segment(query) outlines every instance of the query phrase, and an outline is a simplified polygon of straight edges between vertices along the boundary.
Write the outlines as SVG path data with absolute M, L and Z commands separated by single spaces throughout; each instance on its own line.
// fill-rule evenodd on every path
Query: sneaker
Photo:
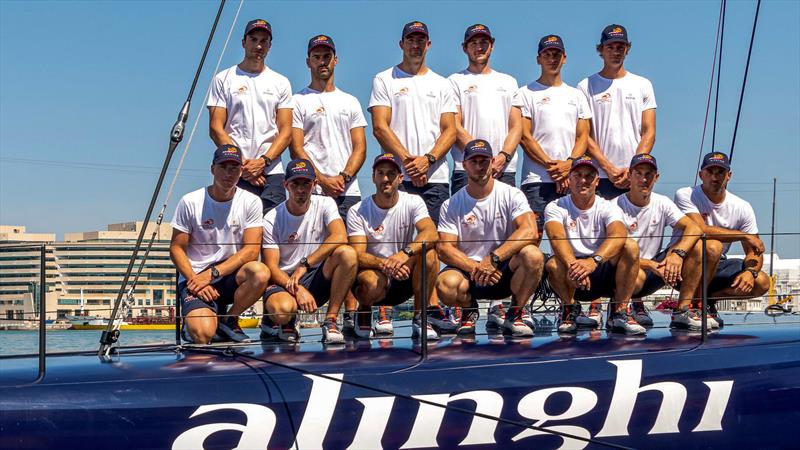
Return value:
M 452 334 L 457 330 L 458 326 L 448 315 L 441 306 L 434 306 L 428 308 L 427 320 L 439 334 Z
M 647 327 L 653 326 L 653 321 L 647 309 L 641 300 L 636 301 L 632 301 L 632 308 L 633 316 L 637 323 L 642 326 Z
M 238 323 L 238 316 L 228 316 L 218 321 L 218 332 L 220 332 L 226 337 L 235 342 L 250 342 L 251 340 L 249 336 L 243 332 Z
M 560 321 L 558 328 L 558 333 L 566 333 L 573 334 L 577 332 L 577 324 L 576 320 L 578 316 L 580 310 L 578 306 L 574 305 L 563 305 L 562 309 Z
M 460 326 L 463 311 L 461 307 L 456 307 L 452 308 L 447 308 L 447 316 L 449 321 L 451 325 L 454 330 Z
M 343 315 L 342 335 L 347 336 L 354 336 L 356 335 L 355 331 L 356 323 L 354 316 L 358 313 L 354 311 L 352 312 L 346 311 Z
M 716 302 L 708 304 L 708 320 L 707 318 L 708 327 L 716 329 L 724 327 L 724 322 L 722 318 L 718 313 L 716 306 Z
M 353 331 L 355 336 L 359 338 L 368 339 L 372 337 L 372 313 L 371 309 L 367 311 L 358 311 L 354 313 L 355 317 L 355 323 Z
M 530 313 L 527 307 L 523 307 L 521 312 L 521 316 L 523 323 L 525 323 L 531 330 L 535 330 L 536 329 L 536 325 L 534 320 L 530 314 Z
M 686 329 L 696 331 L 701 329 L 701 317 L 696 309 L 691 309 L 687 306 L 682 309 L 677 309 L 673 311 L 671 318 L 670 328 L 681 329 Z
M 260 339 L 264 341 L 277 340 L 279 332 L 279 325 L 275 324 L 267 314 L 263 314 L 260 326 Z
M 491 329 L 494 330 L 500 329 L 503 327 L 506 320 L 506 314 L 503 307 L 502 302 L 496 305 L 489 308 L 488 313 L 486 324 L 487 331 Z
M 413 319 L 412 324 L 412 338 L 417 338 L 421 336 L 421 331 L 422 327 L 421 321 L 419 315 Z M 435 331 L 430 322 L 426 322 L 426 330 L 427 340 L 439 340 L 439 334 Z
M 181 336 L 184 342 L 188 344 L 193 344 L 194 342 L 185 325 L 183 322 L 181 332 Z
M 602 304 L 598 302 L 591 302 L 588 312 L 584 313 L 581 309 L 579 304 L 574 305 L 577 312 L 575 319 L 576 326 L 583 328 L 596 328 L 600 327 L 602 320 Z
M 479 317 L 479 313 L 477 308 L 467 308 L 469 309 L 464 309 L 462 318 L 456 332 L 458 335 L 473 334 L 475 333 L 475 327 Z
M 331 319 L 329 318 L 324 321 L 322 325 L 322 339 L 321 341 L 325 344 L 344 344 L 344 337 L 338 328 L 335 319 Z
M 379 306 L 378 317 L 373 321 L 372 325 L 375 335 L 393 335 L 393 329 L 391 313 L 391 308 L 382 306 Z
M 523 307 L 511 307 L 509 311 L 505 316 L 505 319 L 503 325 L 504 334 L 509 334 L 515 337 L 529 337 L 533 336 L 533 329 L 524 322 L 522 318 Z
M 637 322 L 633 316 L 627 311 L 622 312 L 616 312 L 611 314 L 606 325 L 607 330 L 614 332 L 618 332 L 630 335 L 642 335 L 646 334 L 645 328 L 639 324 Z

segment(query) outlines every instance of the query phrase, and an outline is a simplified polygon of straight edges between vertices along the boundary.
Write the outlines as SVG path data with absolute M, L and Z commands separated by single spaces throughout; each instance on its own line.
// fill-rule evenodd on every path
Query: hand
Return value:
M 624 189 L 629 188 L 630 186 L 629 172 L 627 168 L 622 170 L 620 175 L 616 181 L 612 181 L 617 188 Z
M 259 157 L 254 159 L 245 159 L 242 166 L 243 172 L 242 177 L 249 181 L 254 178 L 264 173 L 265 163 L 264 159 Z
M 341 195 L 344 191 L 344 179 L 340 176 L 330 177 L 320 174 L 317 175 L 317 180 L 324 194 L 333 198 L 336 198 Z
M 212 281 L 211 270 L 207 269 L 192 277 L 187 283 L 187 288 L 190 293 L 197 295 L 202 289 L 211 284 Z
M 751 293 L 754 287 L 755 279 L 749 271 L 745 270 L 738 274 L 731 285 L 731 287 L 735 290 L 736 294 L 742 295 L 746 295 Z
M 411 177 L 411 181 L 413 186 L 418 187 L 424 187 L 427 183 L 428 185 L 428 180 L 427 175 L 422 175 L 424 176 L 416 177 Z
M 399 252 L 390 256 L 384 260 L 381 268 L 383 273 L 389 277 L 399 280 L 407 280 L 411 275 L 411 269 L 406 264 L 410 258 L 404 252 Z
M 553 160 L 547 165 L 546 169 L 548 173 L 554 181 L 558 182 L 567 179 L 569 174 L 570 169 L 572 164 L 570 160 Z
M 750 245 L 757 256 L 761 255 L 765 252 L 765 247 L 763 241 L 756 235 L 746 235 L 745 241 Z
M 417 178 L 422 176 L 426 176 L 430 166 L 428 159 L 424 156 L 410 156 L 403 161 L 404 168 L 409 177 L 413 178 Z
M 491 261 L 491 257 L 487 255 L 477 264 L 473 268 L 470 273 L 470 277 L 478 286 L 491 286 L 499 282 L 502 275 L 494 266 Z
M 288 280 L 285 287 L 288 292 L 293 295 L 296 295 L 297 289 L 302 286 L 300 283 L 301 278 L 308 272 L 305 266 L 298 265 Z
M 663 262 L 657 264 L 656 268 L 656 272 L 669 286 L 675 286 L 678 282 L 682 280 L 681 273 L 682 269 L 683 259 L 673 252 L 670 252 L 666 257 Z
M 316 302 L 313 296 L 307 289 L 300 285 L 298 285 L 297 289 L 296 294 L 294 294 L 299 311 L 300 310 L 309 313 L 316 311 L 317 307 Z
M 556 189 L 558 194 L 567 194 L 569 191 L 569 178 L 565 178 L 561 180 L 556 182 Z
M 502 154 L 499 154 L 492 158 L 492 176 L 499 179 L 502 176 L 507 165 L 507 161 L 506 157 Z
M 212 302 L 218 299 L 220 296 L 219 292 L 212 286 L 208 285 L 198 291 L 197 296 L 204 301 L 208 303 Z
M 589 276 L 597 269 L 597 263 L 591 258 L 581 258 L 575 260 L 569 264 L 568 271 L 568 276 L 571 280 L 575 281 L 578 286 L 589 285 Z

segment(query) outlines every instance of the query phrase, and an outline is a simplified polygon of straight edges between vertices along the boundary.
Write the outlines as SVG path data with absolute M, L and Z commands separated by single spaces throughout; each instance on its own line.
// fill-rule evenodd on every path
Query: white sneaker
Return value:
M 515 337 L 533 337 L 533 329 L 523 322 L 521 308 L 519 307 L 511 307 L 509 311 L 505 316 L 503 327 L 504 333 L 507 333 Z
M 536 326 L 534 321 L 526 307 L 523 307 L 522 310 L 521 317 L 523 322 L 529 327 L 533 330 L 535 330 Z
M 582 328 L 597 328 L 601 325 L 602 317 L 602 307 L 600 303 L 591 302 L 588 312 L 582 312 L 575 318 L 576 325 Z
M 343 334 L 339 330 L 335 320 L 330 319 L 326 319 L 322 326 L 322 342 L 325 344 L 344 344 L 344 338 Z
M 353 333 L 358 338 L 367 339 L 371 338 L 373 333 L 372 328 L 372 310 L 367 311 L 357 311 L 353 313 L 354 319 Z
M 393 327 L 391 315 L 391 309 L 387 307 L 381 306 L 379 309 L 377 318 L 373 320 L 372 327 L 374 331 L 375 335 L 393 335 Z
M 488 313 L 486 324 L 487 332 L 489 329 L 496 330 L 500 329 L 503 327 L 506 320 L 506 314 L 502 305 L 504 304 L 500 303 L 489 308 Z
M 576 320 L 579 306 L 577 305 L 566 305 L 562 306 L 562 310 L 558 328 L 558 333 L 564 333 L 575 334 L 577 331 L 577 325 Z
M 685 329 L 696 331 L 701 330 L 701 317 L 699 316 L 698 311 L 687 307 L 681 310 L 673 311 L 671 318 L 670 328 Z
M 612 314 L 607 325 L 607 327 L 613 332 L 621 332 L 630 335 L 642 335 L 646 334 L 646 329 L 642 326 L 638 324 L 634 317 L 626 312 L 618 312 Z
M 421 334 L 421 321 L 418 315 L 412 320 L 412 338 L 418 338 Z M 426 334 L 428 340 L 439 340 L 439 335 L 434 329 L 430 323 L 426 322 Z

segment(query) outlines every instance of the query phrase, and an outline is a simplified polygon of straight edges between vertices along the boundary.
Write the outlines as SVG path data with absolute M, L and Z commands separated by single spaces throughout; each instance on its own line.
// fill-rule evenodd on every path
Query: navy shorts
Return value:
M 381 300 L 375 303 L 374 306 L 398 306 L 414 296 L 412 278 L 410 277 L 406 280 L 399 280 L 389 277 L 385 297 Z M 355 290 L 355 285 L 353 289 Z
M 318 307 L 322 306 L 329 300 L 331 283 L 330 281 L 325 279 L 322 268 L 323 263 L 314 268 L 310 269 L 306 274 L 301 277 L 300 284 L 309 291 L 314 298 Z M 277 285 L 269 285 L 264 294 L 264 300 L 267 301 L 271 295 L 282 292 L 288 292 L 285 288 Z
M 547 204 L 565 195 L 557 193 L 557 184 L 552 182 L 544 182 L 542 183 L 528 183 L 521 186 L 521 190 L 525 195 L 531 209 L 536 215 L 537 225 L 540 235 L 544 228 L 544 211 Z
M 601 178 L 598 185 L 596 190 L 596 194 L 605 199 L 610 200 L 619 196 L 629 191 L 629 189 L 622 189 L 618 188 L 607 178 Z
M 211 310 L 218 314 L 227 312 L 227 307 L 233 303 L 235 291 L 238 287 L 236 280 L 236 274 L 234 273 L 222 277 L 221 279 L 211 285 L 219 292 L 220 296 L 216 301 L 207 302 L 189 292 L 187 286 L 187 280 L 180 281 L 178 285 L 179 299 L 181 307 L 181 313 L 184 317 L 190 312 L 197 309 L 206 308 Z
M 615 282 L 616 266 L 607 260 L 597 267 L 595 271 L 589 276 L 591 288 L 588 290 L 576 289 L 574 296 L 575 300 L 580 301 L 591 301 L 603 297 L 613 297 L 615 289 Z
M 338 207 L 338 211 L 342 219 L 346 223 L 348 211 L 357 203 L 361 201 L 361 197 L 357 196 L 347 196 L 341 195 L 335 199 L 335 200 Z
M 237 186 L 260 197 L 262 204 L 264 214 L 286 200 L 286 193 L 283 184 L 285 178 L 283 174 L 266 175 L 266 182 L 264 187 L 256 186 L 243 179 L 240 179 Z
M 732 258 L 730 259 L 724 259 L 720 260 L 715 273 L 710 282 L 708 288 L 709 297 L 715 293 L 731 287 L 735 279 L 741 272 L 745 270 L 744 260 L 736 258 Z
M 469 281 L 469 293 L 473 301 L 479 300 L 497 300 L 506 298 L 512 296 L 511 285 L 511 279 L 513 276 L 513 272 L 510 268 L 509 263 L 510 259 L 500 264 L 498 269 L 502 274 L 501 279 L 495 285 L 489 286 L 478 286 L 474 281 L 470 279 L 470 274 L 462 269 L 452 266 L 445 266 L 440 272 L 440 274 L 446 271 L 451 270 L 457 271 L 463 274 Z
M 449 199 L 449 185 L 446 183 L 429 183 L 421 187 L 416 187 L 409 181 L 403 181 L 399 189 L 409 193 L 419 195 L 425 203 L 430 216 L 436 225 L 438 225 L 441 206 L 445 200 Z
M 646 275 L 646 279 L 641 289 L 633 295 L 633 298 L 642 298 L 651 295 L 666 285 L 666 282 L 658 275 L 651 271 L 645 271 Z M 668 247 L 655 255 L 651 260 L 658 262 L 662 262 L 665 258 L 670 250 Z M 680 290 L 680 282 L 674 288 Z
M 465 171 L 454 171 L 451 174 L 451 181 L 450 190 L 451 196 L 467 185 L 467 176 Z M 515 186 L 516 172 L 504 172 L 498 180 L 511 186 Z

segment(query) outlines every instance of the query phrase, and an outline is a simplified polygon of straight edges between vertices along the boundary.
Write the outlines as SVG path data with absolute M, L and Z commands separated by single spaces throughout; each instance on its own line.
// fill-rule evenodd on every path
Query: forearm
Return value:
M 621 251 L 625 244 L 627 237 L 626 235 L 608 235 L 596 252 L 594 254 L 602 257 L 606 261 L 618 255 Z
M 456 129 L 457 132 L 456 137 L 456 145 L 462 152 L 467 143 L 475 139 L 461 124 L 457 118 Z
M 563 262 L 567 266 L 577 259 L 574 254 L 573 250 L 568 240 L 564 237 L 565 238 L 551 239 L 550 244 L 554 254 L 557 258 Z
M 383 264 L 385 260 L 384 258 L 381 258 L 366 252 L 358 252 L 358 264 L 360 270 L 370 269 L 375 270 L 381 270 Z
M 438 253 L 441 263 L 458 268 L 467 272 L 471 272 L 472 268 L 476 265 L 476 262 L 470 259 L 452 243 L 446 243 L 440 242 L 438 248 Z
M 210 137 L 216 146 L 227 145 L 236 145 L 235 143 L 225 130 L 224 127 L 212 126 L 210 128 Z
M 238 251 L 225 260 L 215 266 L 220 275 L 224 276 L 235 273 L 237 271 L 244 265 L 249 262 L 257 260 L 260 244 L 246 244 Z
M 426 247 L 428 250 L 435 249 L 438 239 L 438 234 L 435 230 L 431 232 L 425 232 L 419 233 L 414 241 L 409 244 L 411 248 L 414 255 L 420 254 L 422 250 L 422 242 L 426 243 Z
M 291 141 L 291 131 L 284 132 L 280 130 L 278 134 L 275 138 L 267 150 L 266 155 L 270 160 L 274 161 L 280 158 L 281 155 L 284 151 L 289 145 Z
M 289 275 L 278 267 L 277 263 L 276 265 L 267 264 L 270 274 L 270 280 L 269 284 L 273 285 L 277 285 L 285 288 L 287 283 L 289 279 Z
M 351 154 L 347 162 L 343 171 L 352 177 L 355 177 L 363 165 L 365 161 L 366 157 L 366 150 L 364 146 L 360 148 L 355 148 Z
M 540 145 L 531 135 L 523 134 L 520 143 L 525 154 L 539 165 L 546 166 L 552 161 L 546 154 Z
M 594 140 L 590 138 L 587 143 L 586 153 L 590 156 L 597 161 L 598 165 L 605 171 L 615 168 L 615 167 L 605 156 L 599 146 Z
M 518 228 L 510 235 L 504 243 L 494 250 L 494 253 L 499 257 L 501 261 L 506 261 L 519 252 L 525 245 L 533 244 L 536 237 L 536 227 L 534 226 L 531 228 Z
M 187 280 L 191 278 L 195 275 L 185 250 L 179 246 L 175 245 L 170 245 L 170 256 L 174 265 L 181 275 Z
M 335 249 L 341 245 L 346 245 L 347 241 L 346 235 L 330 234 L 317 249 L 309 255 L 306 256 L 309 265 L 313 267 L 325 261 Z
M 586 153 L 588 147 L 589 139 L 589 127 L 586 119 L 581 119 L 576 129 L 576 138 L 575 143 L 569 155 L 573 158 L 578 158 L 582 156 Z
M 433 147 L 429 152 L 431 154 L 438 160 L 444 158 L 447 153 L 456 141 L 456 126 L 444 128 L 436 140 Z
M 374 136 L 383 150 L 387 151 L 395 155 L 402 161 L 408 158 L 410 155 L 409 151 L 405 148 L 391 128 L 387 126 L 379 126 L 373 128 L 373 132 Z
M 725 243 L 731 243 L 745 240 L 752 235 L 736 230 L 732 230 L 716 226 L 704 225 L 702 229 L 702 233 L 706 234 L 707 237 Z
M 644 135 L 643 135 L 638 145 L 637 144 L 636 154 L 642 154 L 646 153 L 649 154 L 652 150 L 655 140 L 655 133 L 649 133 Z
M 763 266 L 763 255 L 758 255 L 752 252 L 747 252 L 745 256 L 744 263 L 744 267 L 749 270 L 756 270 L 760 271 Z

